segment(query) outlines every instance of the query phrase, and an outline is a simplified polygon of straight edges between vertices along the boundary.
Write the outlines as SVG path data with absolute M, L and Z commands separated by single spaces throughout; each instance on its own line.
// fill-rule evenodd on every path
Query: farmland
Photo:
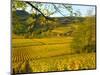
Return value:
M 33 39 L 12 39 L 12 67 L 15 71 L 17 73 L 35 72 L 44 72 L 55 71 L 72 70 L 76 70 L 91 69 L 95 69 L 96 67 L 95 56 L 96 58 L 95 53 L 85 53 L 77 54 L 70 48 L 70 44 L 72 41 L 72 37 L 58 37 L 54 38 L 49 38 Z M 26 64 L 28 64 L 28 68 L 29 68 L 27 71 Z
M 25 1 L 26 2 L 20 1 L 22 2 L 14 0 L 15 2 L 12 3 L 12 26 L 11 24 L 12 30 L 12 74 L 15 75 L 19 73 L 30 73 L 45 72 L 64 71 L 83 70 L 97 69 L 96 68 L 96 16 L 95 12 L 96 6 L 75 5 L 66 4 L 44 3 L 31 2 Z M 84 12 L 82 8 L 85 8 L 83 9 L 87 12 Z M 27 8 L 31 8 L 29 9 L 27 11 Z M 88 6 L 88 10 L 87 8 Z

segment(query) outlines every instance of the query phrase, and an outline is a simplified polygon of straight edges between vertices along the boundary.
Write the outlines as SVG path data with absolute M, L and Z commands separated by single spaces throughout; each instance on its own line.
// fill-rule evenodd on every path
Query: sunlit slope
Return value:
M 48 57 L 67 54 L 73 53 L 72 52 L 70 48 L 70 44 L 67 43 L 70 43 L 72 38 L 68 37 L 69 38 L 63 37 L 61 38 L 50 38 L 36 39 L 25 39 L 27 40 L 23 39 L 22 40 L 20 39 L 13 39 L 12 44 L 12 49 L 13 61 L 15 61 L 19 60 L 20 61 L 24 59 L 28 60 L 29 59 L 35 59 L 43 57 Z
M 96 59 L 95 53 L 87 53 L 85 54 L 84 52 L 83 54 L 79 54 L 67 55 L 57 56 L 48 58 L 38 59 L 40 60 L 31 61 L 29 62 L 32 70 L 34 72 L 41 72 L 56 71 L 71 70 L 82 70 L 95 69 L 96 67 L 96 62 L 94 61 L 96 61 L 95 57 Z
M 30 72 L 43 72 L 54 71 L 71 70 L 88 69 L 95 69 L 96 67 L 96 62 L 94 61 L 96 61 L 95 57 L 96 59 L 95 53 L 85 53 L 77 54 L 75 53 L 74 55 L 74 51 L 70 48 L 70 45 L 72 41 L 72 37 L 57 37 L 55 38 L 49 38 L 33 39 L 12 39 L 12 68 L 14 68 L 16 73 L 25 73 L 26 71 L 26 62 L 28 61 L 29 66 L 30 70 Z
M 72 41 L 72 37 L 57 37 L 55 38 L 43 38 L 37 39 L 39 38 L 35 39 L 12 39 L 12 46 L 13 48 L 16 47 L 31 46 L 36 46 L 45 45 L 49 45 L 54 44 L 52 45 L 57 44 L 63 44 L 70 43 Z

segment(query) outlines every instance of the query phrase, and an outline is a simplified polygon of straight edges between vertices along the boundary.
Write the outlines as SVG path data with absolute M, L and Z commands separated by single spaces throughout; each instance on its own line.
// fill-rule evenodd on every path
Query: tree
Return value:
M 56 4 L 58 5 L 51 3 L 53 4 L 47 4 L 43 3 L 45 4 L 41 3 L 38 3 L 25 1 L 13 0 L 12 3 L 13 10 L 14 8 L 16 10 L 18 8 L 25 9 L 27 6 L 28 5 L 32 7 L 32 9 L 34 9 L 38 12 L 44 17 L 47 19 L 51 20 L 50 15 L 52 15 L 57 12 L 59 12 L 62 16 L 66 17 L 65 16 L 61 11 L 61 10 L 58 9 L 61 8 L 69 10 L 67 11 L 70 12 L 70 16 L 73 16 L 73 10 L 71 5 L 63 4 Z M 47 6 L 44 6 L 45 5 Z
M 23 34 L 27 33 L 28 29 L 27 31 L 28 28 L 28 26 L 29 20 L 27 23 L 27 19 L 28 21 L 31 16 L 29 15 L 31 14 L 29 14 L 24 10 L 15 10 L 17 11 L 13 11 L 12 14 L 12 20 L 13 18 L 12 23 L 12 29 L 13 33 L 18 34 Z M 30 22 L 31 24 L 31 21 Z
M 95 41 L 96 43 L 95 32 L 95 17 L 87 17 L 85 21 L 83 23 L 79 24 L 77 29 L 74 34 L 73 39 L 72 46 L 71 44 L 72 49 L 79 53 L 82 52 L 95 52 L 95 47 L 96 47 L 95 43 L 96 45 Z
M 24 9 L 28 6 L 22 1 L 16 0 L 12 0 L 12 9 L 13 11 L 19 8 Z
M 59 25 L 57 22 L 55 25 L 55 21 L 56 22 L 54 18 L 50 17 L 50 15 L 52 15 L 56 13 L 56 12 L 61 14 L 62 16 L 66 17 L 61 10 L 62 9 L 68 9 L 66 10 L 70 12 L 70 16 L 74 15 L 73 14 L 73 10 L 71 5 L 56 4 L 50 3 L 52 4 L 40 3 L 26 1 L 22 1 L 14 0 L 13 1 L 12 5 L 13 9 L 12 11 L 14 12 L 15 10 L 15 12 L 20 9 L 22 9 L 19 11 L 22 11 L 23 10 L 24 12 L 27 7 L 31 7 L 31 13 L 28 13 L 29 15 L 30 16 L 22 20 L 20 19 L 23 18 L 24 18 L 25 14 L 24 16 L 22 12 L 19 17 L 17 14 L 13 14 L 12 17 L 13 15 L 13 19 L 12 23 L 13 21 L 13 25 L 12 29 L 13 27 L 13 32 L 17 34 L 25 33 L 26 34 L 32 35 L 33 33 L 37 34 L 41 34 L 43 32 L 51 30 L 55 27 L 57 26 L 57 23 Z

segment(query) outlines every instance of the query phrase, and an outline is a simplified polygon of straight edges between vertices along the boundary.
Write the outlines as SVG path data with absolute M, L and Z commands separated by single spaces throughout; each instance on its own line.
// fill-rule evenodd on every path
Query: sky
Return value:
M 89 15 L 87 14 L 88 10 L 92 11 L 90 15 L 95 15 L 95 7 L 93 6 L 84 6 L 76 5 L 72 5 L 73 10 L 74 12 L 78 10 L 79 11 L 81 12 L 81 16 L 84 16 L 82 17 Z M 65 10 L 61 12 L 64 12 L 62 13 L 68 16 L 69 14 L 69 12 Z M 53 16 L 63 16 L 59 13 L 54 13 L 56 14 L 52 15 Z
M 95 15 L 95 6 L 83 5 L 71 5 L 73 10 L 73 12 L 80 11 L 81 12 L 81 16 L 84 16 L 82 17 L 90 15 Z M 54 13 L 56 14 L 50 15 L 50 17 L 63 17 L 63 15 L 66 16 L 69 16 L 70 14 L 68 10 L 61 8 L 59 8 L 60 12 L 63 14 L 62 16 L 59 12 Z M 49 9 L 49 11 L 53 11 L 53 6 L 51 4 L 47 3 L 43 3 L 43 6 L 38 8 L 42 8 L 41 12 L 42 11 L 43 13 L 44 9 Z M 31 9 L 31 7 L 29 6 L 25 9 L 27 10 L 25 11 L 32 12 Z M 60 4 L 55 4 L 57 6 Z

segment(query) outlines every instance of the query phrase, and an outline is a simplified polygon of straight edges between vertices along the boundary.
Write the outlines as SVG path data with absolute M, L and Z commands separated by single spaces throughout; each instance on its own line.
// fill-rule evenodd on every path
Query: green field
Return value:
M 74 51 L 70 48 L 70 44 L 72 41 L 72 37 L 58 37 L 54 38 L 49 38 L 33 39 L 12 39 L 12 68 L 15 69 L 16 74 L 17 73 L 25 73 L 27 70 L 26 65 L 28 64 L 29 71 L 27 72 L 41 72 L 56 71 L 69 70 L 73 70 L 90 69 L 94 69 L 96 68 L 95 57 L 95 53 L 88 53 L 74 54 Z

